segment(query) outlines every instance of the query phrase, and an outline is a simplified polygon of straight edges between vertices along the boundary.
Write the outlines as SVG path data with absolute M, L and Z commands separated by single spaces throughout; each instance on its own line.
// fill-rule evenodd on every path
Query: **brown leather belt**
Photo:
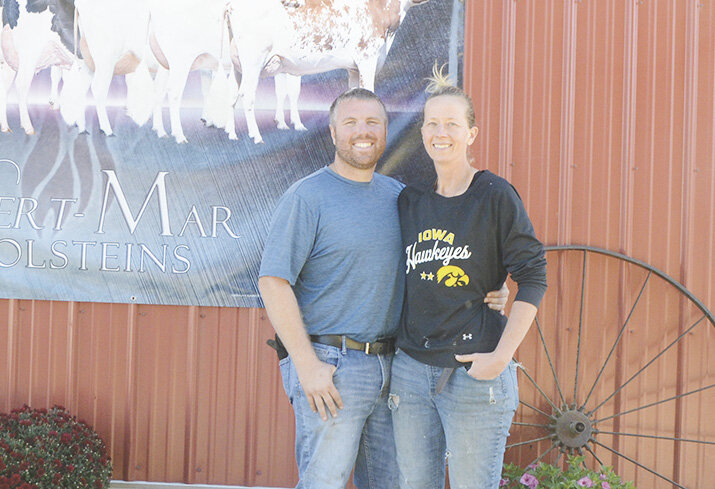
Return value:
M 381 355 L 394 353 L 395 349 L 395 341 L 391 338 L 377 340 L 373 342 L 367 342 L 365 343 L 356 341 L 344 335 L 310 335 L 311 342 L 342 348 L 344 339 L 345 347 L 349 349 L 362 351 L 369 355 Z

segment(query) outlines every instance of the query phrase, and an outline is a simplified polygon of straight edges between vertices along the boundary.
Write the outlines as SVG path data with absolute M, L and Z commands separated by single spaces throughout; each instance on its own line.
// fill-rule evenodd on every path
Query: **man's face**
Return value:
M 382 155 L 386 146 L 387 124 L 386 116 L 380 104 L 376 100 L 354 99 L 348 99 L 339 103 L 335 110 L 334 125 L 330 126 L 331 133 L 336 149 L 336 157 L 353 167 L 362 170 L 374 168 Z

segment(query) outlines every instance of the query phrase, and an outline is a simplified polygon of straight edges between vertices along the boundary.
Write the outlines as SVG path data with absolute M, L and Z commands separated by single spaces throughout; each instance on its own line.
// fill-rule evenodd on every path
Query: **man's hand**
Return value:
M 498 311 L 503 315 L 505 314 L 504 310 L 509 296 L 509 290 L 505 282 L 501 288 L 496 291 L 489 291 L 484 299 L 484 303 L 486 303 L 490 309 Z
M 333 382 L 333 377 L 336 367 L 327 363 L 318 360 L 316 363 L 312 363 L 309 368 L 304 369 L 298 372 L 299 381 L 308 401 L 309 406 L 313 412 L 318 412 L 323 421 L 327 421 L 327 416 L 326 407 L 333 417 L 337 417 L 338 413 L 337 410 L 343 408 L 343 401 L 338 391 Z
M 468 371 L 469 375 L 478 380 L 491 380 L 496 378 L 502 373 L 509 363 L 511 359 L 510 357 L 505 358 L 494 352 L 489 353 L 477 353 L 461 355 L 455 355 L 456 360 L 463 363 L 472 362 L 472 366 Z
M 258 285 L 271 322 L 289 354 L 297 372 L 300 383 L 307 398 L 308 404 L 314 412 L 318 411 L 323 421 L 327 420 L 326 405 L 333 417 L 337 417 L 337 409 L 342 409 L 343 403 L 340 395 L 333 382 L 335 367 L 319 360 L 310 341 L 309 337 L 302 322 L 300 310 L 294 293 L 288 281 L 280 277 L 264 276 L 259 278 Z

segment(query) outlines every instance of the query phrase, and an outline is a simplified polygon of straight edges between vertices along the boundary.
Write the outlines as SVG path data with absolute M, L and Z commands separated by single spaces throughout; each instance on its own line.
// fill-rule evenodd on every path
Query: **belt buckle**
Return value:
M 370 354 L 370 346 L 371 346 L 370 342 L 366 342 L 365 344 L 364 353 L 368 355 Z

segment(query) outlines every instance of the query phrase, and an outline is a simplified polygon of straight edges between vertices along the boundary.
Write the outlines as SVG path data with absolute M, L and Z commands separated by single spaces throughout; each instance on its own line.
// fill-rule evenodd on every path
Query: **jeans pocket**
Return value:
M 513 402 L 513 408 L 515 412 L 519 405 L 519 401 L 518 380 L 517 371 L 519 364 L 513 361 L 511 361 L 507 368 L 508 378 L 510 385 L 510 389 L 509 389 Z
M 291 404 L 293 403 L 293 394 L 291 374 L 292 367 L 290 357 L 287 357 L 279 361 L 279 366 L 282 379 L 283 387 L 285 392 L 288 397 Z
M 331 365 L 336 367 L 336 372 L 340 367 L 342 358 L 342 354 L 340 349 L 333 346 L 314 343 L 313 345 L 316 355 L 320 361 Z

